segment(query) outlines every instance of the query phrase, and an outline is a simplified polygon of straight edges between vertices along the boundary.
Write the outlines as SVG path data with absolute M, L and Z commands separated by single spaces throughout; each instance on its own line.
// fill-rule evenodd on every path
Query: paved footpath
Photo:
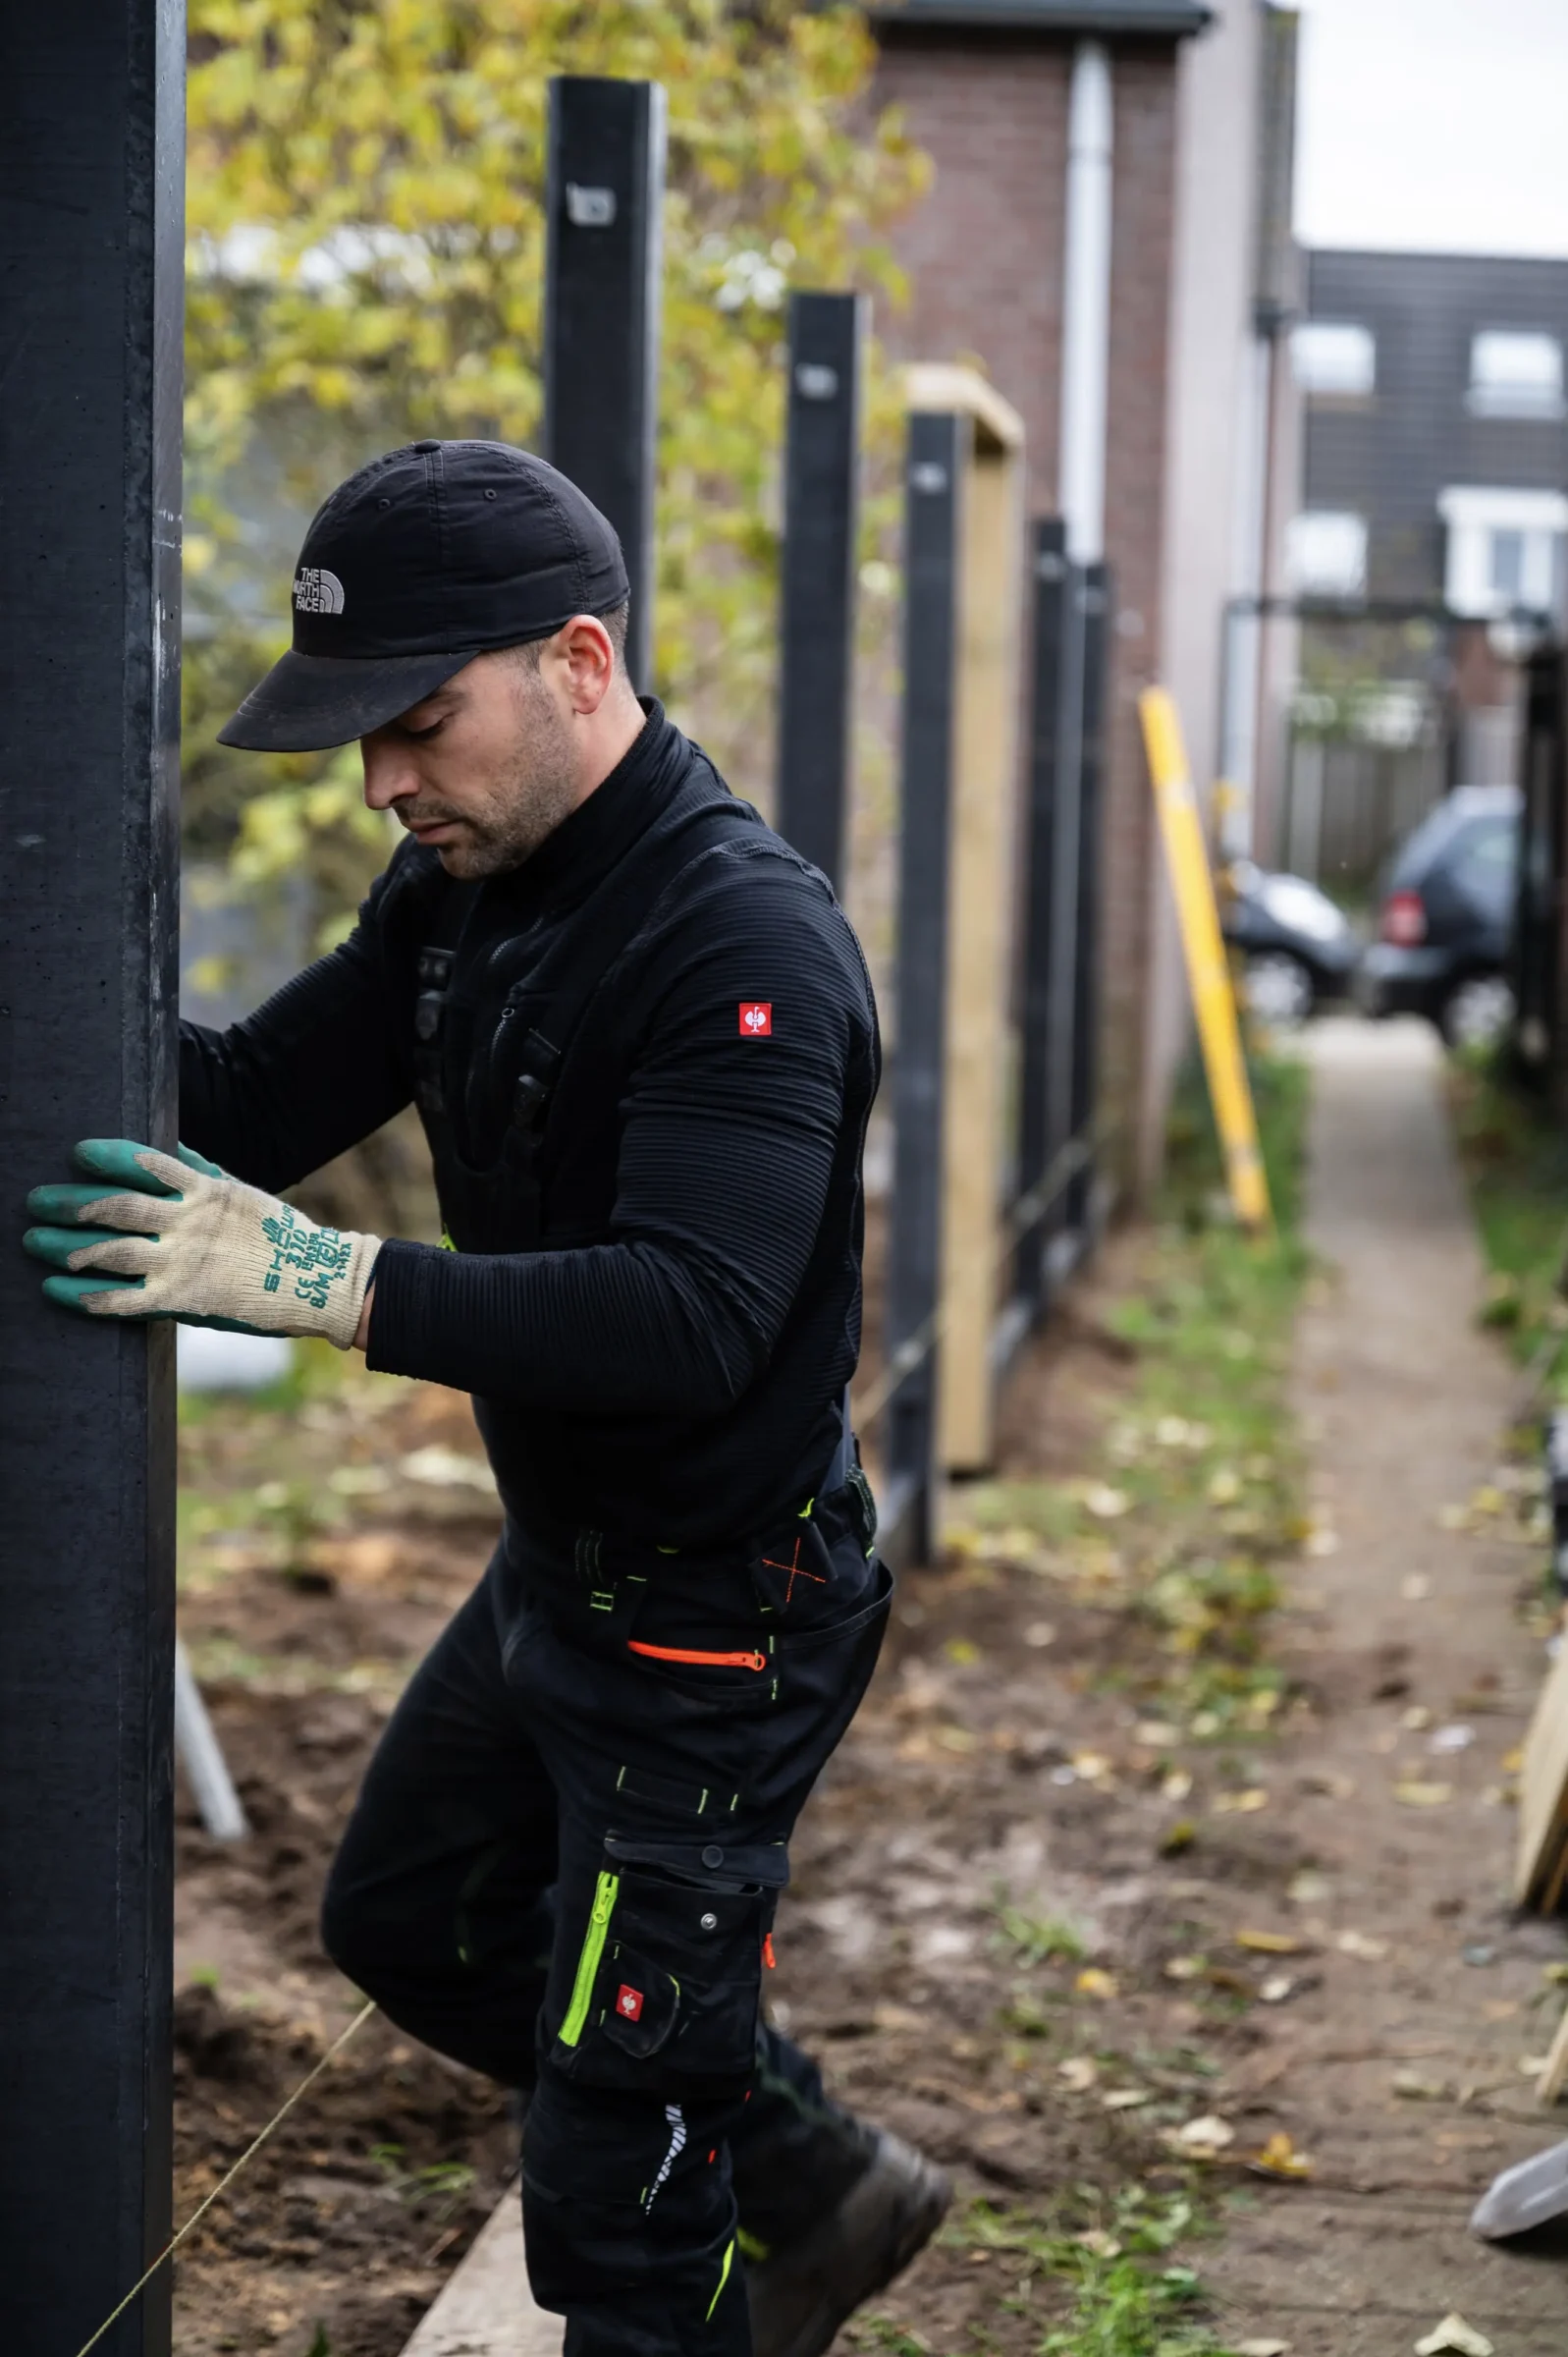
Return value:
M 1235 2072 L 1231 2094 L 1314 2159 L 1310 2183 L 1262 2191 L 1201 2266 L 1223 2297 L 1227 2337 L 1285 2340 L 1296 2357 L 1400 2357 L 1449 2310 L 1458 2311 L 1506 2357 L 1563 2357 L 1568 2348 L 1568 2242 L 1527 2254 L 1480 2245 L 1465 2230 L 1472 2203 L 1498 2169 L 1568 2135 L 1568 2111 L 1538 2113 L 1521 2059 L 1543 2051 L 1567 1994 L 1543 1970 L 1568 1951 L 1560 1926 L 1514 1921 L 1506 1899 L 1516 1816 L 1497 1799 L 1544 1669 L 1541 1645 L 1520 1623 L 1517 1601 L 1542 1551 L 1441 1526 L 1438 1513 L 1489 1481 L 1520 1382 L 1476 1321 L 1484 1271 L 1445 1127 L 1439 1051 L 1424 1026 L 1342 1020 L 1314 1028 L 1308 1231 L 1325 1267 L 1298 1333 L 1296 1385 L 1319 1521 L 1339 1543 L 1294 1572 L 1282 1629 L 1290 1667 L 1316 1700 L 1320 1723 L 1280 1747 L 1281 1812 L 1307 1872 L 1322 1877 L 1297 1909 L 1316 1947 L 1298 1995 L 1270 2012 L 1269 2042 Z M 1472 1730 L 1464 1749 L 1433 1748 L 1451 1728 Z

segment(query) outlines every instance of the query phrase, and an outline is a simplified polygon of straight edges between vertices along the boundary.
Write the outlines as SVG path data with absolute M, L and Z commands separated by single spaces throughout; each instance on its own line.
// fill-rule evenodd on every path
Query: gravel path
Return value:
M 1296 1781 L 1293 1826 L 1326 1886 L 1303 1904 L 1322 1979 L 1278 2009 L 1269 2046 L 1244 2068 L 1315 2167 L 1314 2181 L 1237 2216 L 1205 2275 L 1225 2298 L 1227 2334 L 1287 2340 L 1298 2357 L 1392 2357 L 1456 2309 L 1506 2357 L 1559 2357 L 1568 2342 L 1568 2246 L 1524 2255 L 1486 2248 L 1465 2232 L 1471 2203 L 1498 2169 L 1568 2133 L 1568 2117 L 1537 2114 L 1521 2058 L 1543 2050 L 1564 1998 L 1543 1971 L 1565 1951 L 1560 1927 L 1513 1921 L 1506 1901 L 1515 1818 L 1497 1799 L 1542 1672 L 1541 1649 L 1517 1618 L 1517 1600 L 1541 1560 L 1483 1519 L 1481 1532 L 1444 1527 L 1439 1515 L 1490 1481 L 1518 1382 L 1475 1321 L 1483 1269 L 1442 1116 L 1439 1053 L 1424 1026 L 1341 1021 L 1315 1029 L 1308 1234 L 1325 1267 L 1298 1332 L 1297 1387 L 1323 1548 L 1295 1573 L 1285 1619 L 1292 1668 L 1318 1699 L 1320 1726 L 1290 1743 L 1281 1764 Z

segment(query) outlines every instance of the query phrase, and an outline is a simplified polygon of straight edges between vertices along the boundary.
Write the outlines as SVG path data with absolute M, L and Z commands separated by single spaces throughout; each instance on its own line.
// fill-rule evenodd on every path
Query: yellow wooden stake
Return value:
M 1178 911 L 1185 960 L 1212 1102 L 1224 1158 L 1230 1193 L 1238 1219 L 1252 1230 L 1269 1226 L 1271 1215 L 1251 1092 L 1241 1045 L 1234 991 L 1220 931 L 1213 880 L 1176 709 L 1166 689 L 1151 686 L 1140 694 L 1139 706 L 1147 757 L 1167 863 Z

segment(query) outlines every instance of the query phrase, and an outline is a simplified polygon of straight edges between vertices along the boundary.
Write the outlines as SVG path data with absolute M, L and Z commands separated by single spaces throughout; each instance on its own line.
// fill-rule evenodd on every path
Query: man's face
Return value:
M 512 652 L 479 656 L 436 692 L 361 740 L 366 804 L 375 809 L 392 808 L 415 839 L 436 849 L 449 875 L 472 880 L 515 867 L 527 858 L 582 799 L 580 748 L 574 736 L 570 681 L 551 655 L 551 641 L 538 668 Z

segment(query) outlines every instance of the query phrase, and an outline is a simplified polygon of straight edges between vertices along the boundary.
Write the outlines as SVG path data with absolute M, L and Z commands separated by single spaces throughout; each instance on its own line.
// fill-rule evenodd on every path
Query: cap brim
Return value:
M 475 650 L 375 658 L 315 657 L 287 651 L 219 733 L 219 743 L 258 751 L 289 752 L 327 749 L 355 740 L 418 703 L 474 659 Z

